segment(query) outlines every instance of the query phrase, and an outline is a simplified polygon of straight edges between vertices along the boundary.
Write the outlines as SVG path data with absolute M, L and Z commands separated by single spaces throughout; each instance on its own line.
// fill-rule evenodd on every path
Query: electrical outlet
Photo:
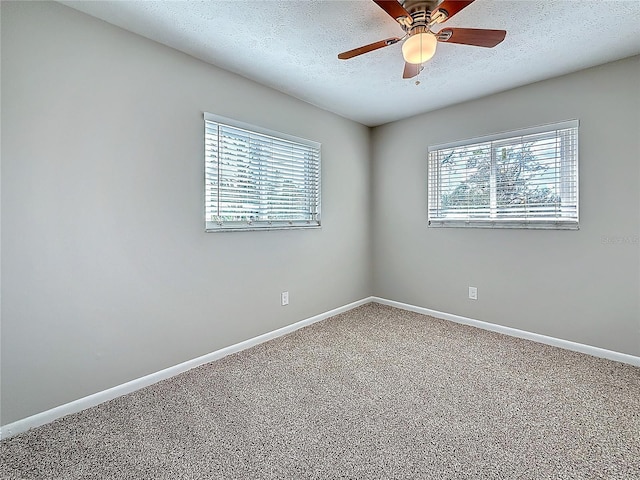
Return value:
M 469 290 L 469 299 L 476 300 L 478 299 L 477 287 L 471 287 L 470 285 Z
M 289 292 L 287 291 L 281 293 L 281 305 L 284 306 L 288 305 L 289 303 Z

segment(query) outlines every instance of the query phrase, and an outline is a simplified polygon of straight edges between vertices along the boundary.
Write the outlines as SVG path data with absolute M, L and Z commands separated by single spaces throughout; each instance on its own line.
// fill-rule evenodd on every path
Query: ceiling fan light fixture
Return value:
M 435 53 L 437 44 L 437 39 L 433 33 L 429 31 L 412 34 L 403 44 L 402 49 L 403 57 L 407 63 L 414 64 L 421 64 L 427 61 L 433 57 Z

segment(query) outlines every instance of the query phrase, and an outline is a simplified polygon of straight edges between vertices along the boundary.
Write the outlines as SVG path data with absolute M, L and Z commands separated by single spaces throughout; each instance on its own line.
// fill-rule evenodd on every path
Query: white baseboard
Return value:
M 616 361 L 640 367 L 640 357 L 583 344 L 548 336 L 477 320 L 461 316 L 438 311 L 377 297 L 372 297 L 372 301 L 382 304 L 455 322 L 480 328 L 486 330 L 492 331 L 549 345 L 598 357 Z
M 306 326 L 347 311 L 372 301 L 372 297 L 368 297 L 278 329 L 241 342 L 162 370 L 73 401 L 0 427 L 0 439 L 8 438 L 36 427 L 44 425 L 64 416 L 75 413 L 138 390 L 196 367 L 216 360 L 292 332 Z
M 640 367 L 640 357 L 529 332 L 430 309 L 372 296 L 360 300 L 244 341 L 162 370 L 71 402 L 0 427 L 0 439 L 4 439 L 51 422 L 66 415 L 78 412 L 140 389 L 174 376 L 196 367 L 216 360 L 294 331 L 301 328 L 368 303 L 374 302 L 443 319 L 529 340 L 624 363 Z

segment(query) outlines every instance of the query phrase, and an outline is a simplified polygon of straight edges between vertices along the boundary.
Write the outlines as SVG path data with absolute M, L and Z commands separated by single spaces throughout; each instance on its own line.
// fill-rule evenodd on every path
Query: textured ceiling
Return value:
M 435 56 L 417 78 L 402 80 L 403 61 L 400 43 L 348 60 L 337 60 L 337 53 L 386 38 L 404 35 L 399 25 L 371 0 L 173 1 L 126 1 L 62 1 L 66 5 L 318 106 L 369 126 L 378 125 L 457 103 L 640 53 L 640 1 L 538 0 L 477 0 L 446 23 L 448 27 L 490 28 L 508 30 L 505 41 L 493 49 L 440 43 Z

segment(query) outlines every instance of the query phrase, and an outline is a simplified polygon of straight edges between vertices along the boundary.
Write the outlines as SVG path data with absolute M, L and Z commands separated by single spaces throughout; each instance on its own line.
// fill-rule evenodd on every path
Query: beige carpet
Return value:
M 0 453 L 0 476 L 5 479 L 499 479 L 640 479 L 640 368 L 562 350 L 376 304 L 369 304 L 261 345 L 2 442 Z

